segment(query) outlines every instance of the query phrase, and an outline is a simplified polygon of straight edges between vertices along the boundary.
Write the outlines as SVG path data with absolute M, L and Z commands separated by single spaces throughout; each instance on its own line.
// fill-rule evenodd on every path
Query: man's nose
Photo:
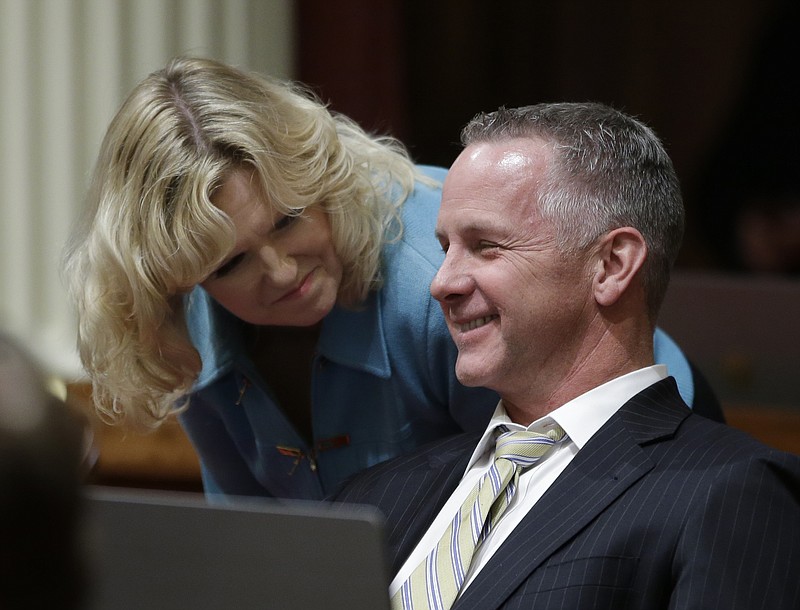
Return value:
M 294 257 L 272 245 L 263 245 L 259 252 L 262 263 L 263 272 L 270 283 L 279 286 L 286 286 L 290 285 L 295 281 L 297 274 L 297 266 Z
M 474 283 L 472 277 L 468 272 L 463 256 L 458 255 L 452 247 L 446 255 L 444 261 L 434 277 L 430 287 L 431 295 L 441 303 L 450 302 L 469 293 L 473 288 Z

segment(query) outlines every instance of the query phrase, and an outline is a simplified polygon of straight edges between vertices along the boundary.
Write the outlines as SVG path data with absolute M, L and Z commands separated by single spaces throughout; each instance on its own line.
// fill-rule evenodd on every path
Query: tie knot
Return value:
M 547 453 L 551 447 L 565 436 L 565 431 L 557 424 L 545 434 L 528 431 L 511 431 L 502 433 L 496 440 L 495 459 L 504 458 L 524 468 L 531 466 Z

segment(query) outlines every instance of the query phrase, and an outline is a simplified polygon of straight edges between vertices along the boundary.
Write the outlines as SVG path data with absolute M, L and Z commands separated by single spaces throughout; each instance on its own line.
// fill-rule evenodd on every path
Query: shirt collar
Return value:
M 326 317 L 323 323 L 318 348 L 320 355 L 333 362 L 383 378 L 390 378 L 391 370 L 386 339 L 383 326 L 381 300 L 373 290 L 365 301 L 354 310 L 336 306 Z
M 487 452 L 493 448 L 495 440 L 495 429 L 503 424 L 510 429 L 535 431 L 544 433 L 556 423 L 563 428 L 569 438 L 580 450 L 589 440 L 616 412 L 625 403 L 638 393 L 667 376 L 667 367 L 663 365 L 652 365 L 621 376 L 605 383 L 573 399 L 526 427 L 512 422 L 505 409 L 501 399 L 467 466 L 467 471 Z
M 200 390 L 212 383 L 232 369 L 238 353 L 244 353 L 241 321 L 219 305 L 213 299 L 202 287 L 197 286 L 183 299 L 187 326 L 190 337 L 201 358 L 202 367 L 192 391 Z
M 373 291 L 357 310 L 346 310 L 337 305 L 324 319 L 318 345 L 318 353 L 330 361 L 383 378 L 389 378 L 391 370 L 382 321 L 381 301 Z M 191 339 L 201 358 L 202 368 L 192 391 L 198 391 L 216 381 L 235 367 L 238 360 L 247 358 L 242 333 L 243 325 L 241 321 L 219 305 L 202 287 L 198 286 L 185 298 L 186 321 Z

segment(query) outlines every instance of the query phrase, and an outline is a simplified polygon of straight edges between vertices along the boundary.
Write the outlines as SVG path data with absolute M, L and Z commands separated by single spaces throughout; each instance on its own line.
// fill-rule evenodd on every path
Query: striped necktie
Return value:
M 509 432 L 503 425 L 498 429 L 504 431 L 497 437 L 494 462 L 470 493 L 437 545 L 412 573 L 391 600 L 393 610 L 447 610 L 452 606 L 467 575 L 472 558 L 477 548 L 499 520 L 514 495 L 521 472 L 537 463 L 565 434 L 563 429 L 556 425 L 546 434 L 524 431 Z

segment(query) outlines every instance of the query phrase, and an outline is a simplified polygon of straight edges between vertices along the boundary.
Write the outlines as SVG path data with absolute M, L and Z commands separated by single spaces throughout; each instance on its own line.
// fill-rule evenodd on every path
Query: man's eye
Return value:
M 217 269 L 212 275 L 212 279 L 218 279 L 224 277 L 232 272 L 239 264 L 244 258 L 244 254 L 240 253 L 232 258 Z

